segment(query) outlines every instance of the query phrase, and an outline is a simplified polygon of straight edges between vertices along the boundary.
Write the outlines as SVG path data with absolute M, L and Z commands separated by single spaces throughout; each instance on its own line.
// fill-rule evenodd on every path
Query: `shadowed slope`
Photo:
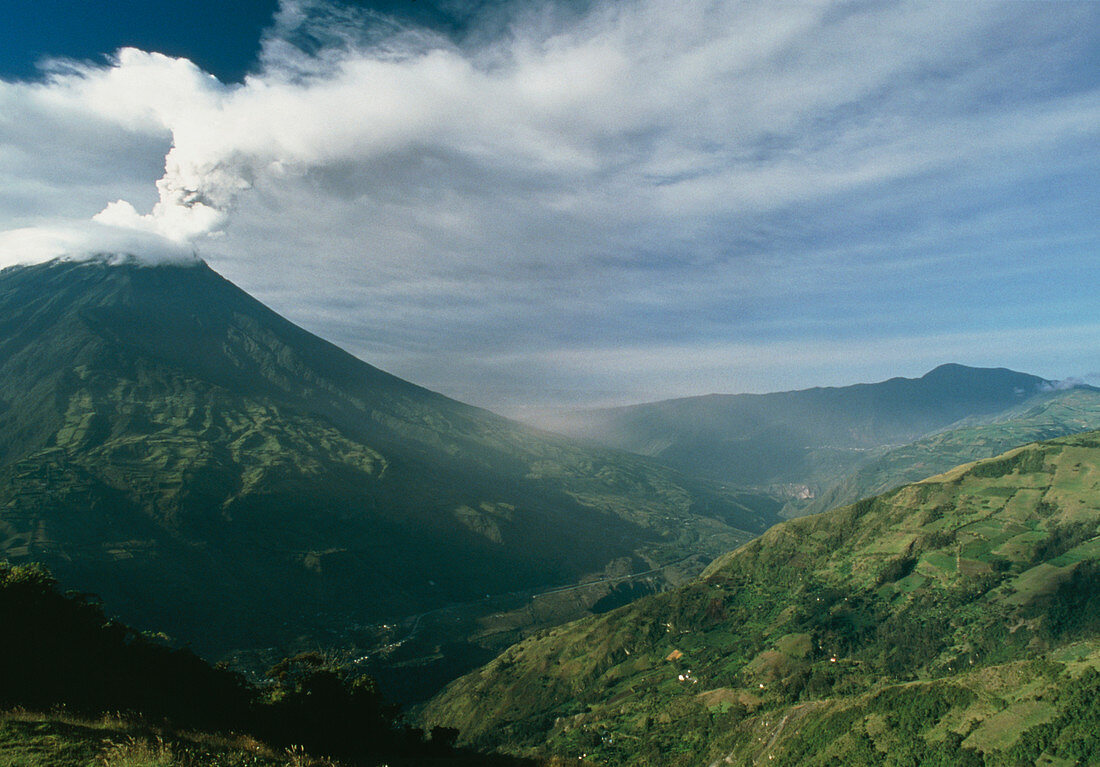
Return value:
M 207 652 L 247 646 L 389 615 L 404 615 L 483 595 L 567 583 L 618 561 L 659 562 L 710 551 L 764 529 L 775 516 L 774 502 L 738 497 L 649 462 L 608 450 L 589 450 L 439 395 L 379 371 L 278 316 L 203 265 L 150 267 L 99 261 L 12 268 L 0 273 L 0 552 L 10 560 L 44 560 L 63 582 L 99 593 L 129 621 L 170 631 Z

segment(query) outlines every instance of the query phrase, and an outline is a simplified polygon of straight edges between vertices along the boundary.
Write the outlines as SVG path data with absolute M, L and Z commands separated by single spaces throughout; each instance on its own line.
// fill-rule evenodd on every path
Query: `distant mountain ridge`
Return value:
M 816 489 L 857 466 L 866 450 L 907 443 L 966 418 L 996 414 L 1052 387 L 1055 382 L 1002 368 L 974 368 L 945 363 L 918 379 L 894 378 L 878 383 L 761 394 L 711 395 L 576 413 L 559 428 L 565 434 L 656 458 L 683 471 L 734 484 L 760 487 L 785 484 L 806 484 Z
M 788 505 L 801 514 L 817 513 L 892 489 L 903 484 L 941 473 L 961 464 L 993 456 L 1020 445 L 1100 428 L 1100 390 L 1085 386 L 1039 393 L 1023 403 L 995 415 L 965 419 L 945 429 L 902 446 L 886 449 L 869 459 L 849 475 L 837 478 L 834 484 L 808 502 Z
M 560 585 L 590 574 L 641 570 L 692 554 L 705 556 L 764 530 L 775 519 L 776 503 L 762 497 L 741 496 L 618 451 L 586 448 L 442 396 L 376 369 L 275 314 L 203 264 L 150 266 L 94 260 L 9 268 L 0 273 L 0 555 L 12 561 L 44 561 L 64 585 L 96 592 L 133 624 L 165 630 L 207 652 L 256 645 L 382 617 L 408 614 L 493 593 Z

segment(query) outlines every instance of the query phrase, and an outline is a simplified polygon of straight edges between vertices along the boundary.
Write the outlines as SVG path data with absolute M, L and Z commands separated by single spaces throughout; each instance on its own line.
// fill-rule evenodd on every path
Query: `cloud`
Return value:
M 495 4 L 450 36 L 322 0 L 285 0 L 265 37 L 257 69 L 241 84 L 223 85 L 186 60 L 125 48 L 104 65 L 57 64 L 40 83 L 0 83 L 0 222 L 23 229 L 39 226 L 57 242 L 88 252 L 107 249 L 123 230 L 135 234 L 129 247 L 200 254 L 229 276 L 307 326 L 425 383 L 452 392 L 483 390 L 497 355 L 521 351 L 549 359 L 587 349 L 662 347 L 710 349 L 716 344 L 801 343 L 826 329 L 881 352 L 895 338 L 995 327 L 1030 311 L 1067 323 L 1082 312 L 1097 232 L 1086 220 L 1097 199 L 1100 86 L 1088 61 L 1100 12 L 1095 4 L 909 3 L 903 5 L 642 0 L 585 4 Z M 670 371 L 702 360 L 655 354 L 635 360 Z M 431 367 L 452 348 L 464 353 L 463 382 L 448 379 L 458 367 Z M 1078 275 L 1071 283 L 1045 281 L 1053 273 Z M 527 374 L 531 392 L 541 373 Z
M 417 186 L 442 181 L 445 188 L 468 195 L 481 174 L 500 186 L 566 212 L 586 211 L 626 226 L 655 216 L 664 219 L 778 207 L 943 166 L 958 157 L 957 134 L 975 135 L 972 115 L 938 115 L 934 122 L 898 110 L 886 125 L 846 115 L 865 97 L 892 99 L 887 89 L 930 64 L 927 43 L 958 52 L 991 13 L 953 6 L 891 12 L 815 4 L 776 8 L 772 5 L 646 2 L 600 6 L 566 30 L 519 14 L 507 35 L 471 52 L 442 37 L 402 27 L 376 15 L 309 0 L 286 0 L 263 47 L 264 70 L 237 87 L 224 86 L 186 60 L 124 48 L 107 68 L 73 66 L 55 72 L 37 96 L 68 108 L 80 108 L 131 129 L 145 123 L 170 132 L 172 139 L 155 207 L 145 216 L 117 202 L 103 212 L 105 222 L 151 230 L 183 243 L 224 227 L 232 204 L 258 178 L 338 170 L 352 184 L 343 194 L 378 195 L 398 182 L 397 193 L 423 193 Z M 1100 114 L 1094 100 L 1074 125 L 1042 124 L 1044 143 Z M 930 92 L 922 100 L 942 114 L 940 99 Z M 863 43 L 857 52 L 837 57 L 855 38 Z
M 1090 386 L 1088 382 L 1092 374 L 1081 377 L 1077 376 L 1073 376 L 1060 380 L 1051 382 L 1043 387 L 1043 391 L 1063 391 Z
M 162 237 L 155 233 L 126 226 L 118 226 L 97 222 L 83 222 L 24 228 L 0 232 L 0 265 L 6 266 L 18 264 L 37 263 L 59 258 L 80 259 L 109 256 L 132 257 L 151 264 L 170 263 L 189 263 L 197 261 L 198 255 L 187 246 Z
M 993 330 L 949 331 L 878 339 L 852 338 L 809 339 L 762 342 L 664 343 L 578 348 L 567 352 L 513 351 L 487 357 L 500 382 L 500 410 L 553 428 L 562 408 L 614 406 L 620 404 L 717 393 L 766 392 L 880 381 L 896 376 L 918 377 L 948 360 L 978 367 L 997 367 L 1020 354 L 1021 346 L 1031 351 L 1026 370 L 1044 370 L 1059 358 L 1073 358 L 1081 348 L 1095 345 L 1100 338 L 1100 325 L 1094 323 L 1052 327 L 1016 327 Z M 534 370 L 547 390 L 547 397 L 533 403 L 525 389 L 526 371 Z M 1078 377 L 1053 382 L 1048 391 L 1075 388 L 1083 383 Z M 469 365 L 457 353 L 445 357 L 447 365 Z

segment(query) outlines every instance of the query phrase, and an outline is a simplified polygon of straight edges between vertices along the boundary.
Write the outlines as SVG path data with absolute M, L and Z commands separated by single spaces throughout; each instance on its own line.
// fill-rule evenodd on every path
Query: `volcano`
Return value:
M 614 567 L 636 572 L 688 554 L 714 555 L 775 522 L 776 503 L 681 475 L 649 459 L 577 443 L 448 398 L 376 369 L 281 317 L 201 263 L 146 266 L 132 259 L 104 258 L 13 267 L 0 272 L 0 555 L 11 561 L 43 561 L 64 585 L 100 594 L 110 610 L 138 626 L 166 632 L 208 654 L 271 643 L 277 637 L 319 634 L 334 624 L 408 615 L 481 596 L 571 583 Z

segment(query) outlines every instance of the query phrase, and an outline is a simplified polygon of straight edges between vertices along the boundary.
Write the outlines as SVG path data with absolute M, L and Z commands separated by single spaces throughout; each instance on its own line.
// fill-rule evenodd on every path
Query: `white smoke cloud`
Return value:
M 75 222 L 17 229 L 0 232 L 0 266 L 28 263 L 37 263 L 59 258 L 82 259 L 109 256 L 132 257 L 151 264 L 195 262 L 199 256 L 187 245 L 172 241 L 156 233 L 129 226 L 116 226 L 97 222 Z
M 634 0 L 594 2 L 581 12 L 551 2 L 508 4 L 458 40 L 324 0 L 283 0 L 253 73 L 240 84 L 222 84 L 187 60 L 124 48 L 106 65 L 58 64 L 41 83 L 0 83 L 0 226 L 20 230 L 0 238 L 0 260 L 71 248 L 88 254 L 117 248 L 189 257 L 196 251 L 233 279 L 325 335 L 426 384 L 446 389 L 449 352 L 468 366 L 496 352 L 569 357 L 613 345 L 674 344 L 676 332 L 712 344 L 719 335 L 750 347 L 828 326 L 856 337 L 911 321 L 930 334 L 975 321 L 973 295 L 993 296 L 1015 317 L 1048 316 L 1051 302 L 1031 289 L 1046 274 L 1088 274 L 1079 224 L 1094 198 L 1100 95 L 1078 68 L 1095 45 L 1096 4 L 929 3 L 881 4 Z M 1065 247 L 1050 245 L 1049 232 L 1067 232 Z
M 102 132 L 110 124 L 118 131 L 145 137 L 169 135 L 174 146 L 164 160 L 164 176 L 155 184 L 160 197 L 148 214 L 139 214 L 132 203 L 121 199 L 110 203 L 87 221 L 54 221 L 5 233 L 0 239 L 0 259 L 6 262 L 37 260 L 62 254 L 73 256 L 117 251 L 146 257 L 150 260 L 193 258 L 193 247 L 198 241 L 223 227 L 234 195 L 247 185 L 236 172 L 222 173 L 214 161 L 177 156 L 175 145 L 186 136 L 187 126 L 213 120 L 228 89 L 187 60 L 127 48 L 119 51 L 108 67 L 56 62 L 49 77 L 42 83 L 4 85 L 3 97 L 33 121 L 45 114 L 67 126 L 92 119 Z
M 110 66 L 69 65 L 32 90 L 37 98 L 68 109 L 82 109 L 131 130 L 165 130 L 172 138 L 155 204 L 147 214 L 125 198 L 114 201 L 93 217 L 99 223 L 157 234 L 176 244 L 196 246 L 225 229 L 238 196 L 262 180 L 272 185 L 288 177 L 336 172 L 352 183 L 342 197 L 418 194 L 434 183 L 470 200 L 470 183 L 494 184 L 607 234 L 649 220 L 679 220 L 771 209 L 922 172 L 958 160 L 960 134 L 972 136 L 975 150 L 1001 127 L 962 114 L 931 124 L 907 114 L 904 126 L 844 117 L 851 104 L 928 65 L 932 50 L 957 50 L 998 11 L 957 4 L 886 11 L 806 5 L 640 2 L 603 5 L 565 27 L 552 13 L 516 15 L 507 34 L 466 50 L 437 35 L 403 27 L 380 16 L 315 0 L 284 0 L 263 46 L 263 69 L 238 86 L 225 86 L 187 60 L 127 48 L 119 51 Z M 1079 120 L 1100 118 L 1100 104 L 1078 104 Z M 1046 142 L 1053 132 L 1079 130 L 1079 124 L 1044 126 Z M 804 124 L 835 114 L 819 131 L 803 133 Z M 859 50 L 845 48 L 858 36 Z
M 847 155 L 842 164 L 823 152 L 815 184 L 804 183 L 805 163 L 788 168 L 786 155 L 746 163 L 735 156 L 825 110 L 845 105 L 923 59 L 920 45 L 877 59 L 872 44 L 857 69 L 846 60 L 842 75 L 827 55 L 829 40 L 782 69 L 766 64 L 773 57 L 790 54 L 832 11 L 825 5 L 786 6 L 694 3 L 670 5 L 663 0 L 603 6 L 564 30 L 542 17 L 517 19 L 510 34 L 476 50 L 462 50 L 440 36 L 400 27 L 379 17 L 312 0 L 286 0 L 264 45 L 264 70 L 237 87 L 225 86 L 187 60 L 123 48 L 108 68 L 73 66 L 55 73 L 37 95 L 67 106 L 78 106 L 133 130 L 153 126 L 170 132 L 172 144 L 152 211 L 143 214 L 125 199 L 110 203 L 94 220 L 158 234 L 176 243 L 196 243 L 226 226 L 233 203 L 258 177 L 353 166 L 373 174 L 373 163 L 436 159 L 443 172 L 475 167 L 518 189 L 548 188 L 550 203 L 615 219 L 708 214 L 740 206 L 767 206 L 903 173 L 946 159 L 933 144 L 901 162 Z M 927 15 L 871 13 L 825 30 L 847 42 L 855 25 L 880 47 L 930 34 Z M 975 13 L 951 6 L 936 14 L 935 24 L 962 37 L 975 23 Z M 628 190 L 633 204 L 625 210 L 618 193 Z M 296 39 L 310 42 L 310 52 L 295 46 Z M 900 34 L 901 25 L 912 22 L 916 29 Z M 598 178 L 601 189 L 584 189 Z M 431 182 L 426 172 L 413 183 Z

